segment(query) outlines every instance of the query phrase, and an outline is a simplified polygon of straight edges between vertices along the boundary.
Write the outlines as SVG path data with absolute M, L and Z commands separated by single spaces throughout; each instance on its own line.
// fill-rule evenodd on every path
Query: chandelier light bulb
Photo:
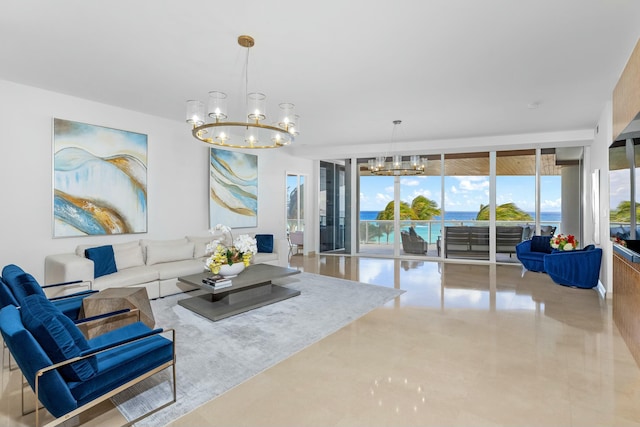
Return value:
M 393 158 L 393 167 L 397 169 L 397 168 L 401 168 L 402 164 L 402 156 L 400 155 L 394 155 Z
M 201 126 L 204 122 L 204 105 L 201 101 L 195 100 L 187 100 L 187 105 L 186 122 L 194 126 Z
M 226 110 L 227 112 L 227 96 L 225 93 L 217 91 L 209 91 L 209 96 L 208 115 L 218 121 L 226 119 L 227 117 Z

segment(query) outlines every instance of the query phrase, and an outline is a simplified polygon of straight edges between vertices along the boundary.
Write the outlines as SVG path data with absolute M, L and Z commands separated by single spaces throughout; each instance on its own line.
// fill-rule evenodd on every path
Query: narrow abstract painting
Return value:
M 210 148 L 210 207 L 209 211 L 210 219 L 210 227 L 221 224 L 234 228 L 257 227 L 257 181 L 258 175 L 257 156 L 233 151 Z
M 53 128 L 54 170 L 54 192 L 53 197 L 54 237 L 118 234 L 143 233 L 147 231 L 147 135 L 54 118 Z

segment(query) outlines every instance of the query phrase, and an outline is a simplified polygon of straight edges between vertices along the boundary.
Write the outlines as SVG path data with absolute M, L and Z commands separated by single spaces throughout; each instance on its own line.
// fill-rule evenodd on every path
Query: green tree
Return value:
M 400 201 L 400 219 L 405 220 L 418 219 L 416 213 L 412 209 L 410 205 L 406 202 Z M 394 220 L 394 202 L 392 201 L 387 204 L 384 210 L 378 213 L 376 219 L 379 220 Z
M 421 195 L 414 198 L 410 206 L 410 204 L 401 200 L 399 207 L 401 220 L 430 220 L 435 216 L 440 215 L 441 211 L 437 206 L 437 203 Z M 384 210 L 379 212 L 376 218 L 378 220 L 390 221 L 394 220 L 394 202 L 390 201 L 386 206 Z M 393 225 L 389 223 L 380 224 L 381 231 L 387 235 L 387 244 L 389 241 L 389 235 Z
M 610 221 L 613 222 L 629 223 L 630 221 L 631 201 L 621 201 L 615 210 L 611 211 L 610 216 Z M 636 218 L 640 218 L 640 204 L 636 204 Z
M 496 220 L 501 221 L 532 221 L 533 219 L 530 215 L 522 210 L 513 203 L 511 202 L 500 205 L 496 207 Z M 481 205 L 480 209 L 476 217 L 476 220 L 489 220 L 489 205 Z
M 386 221 L 390 221 L 394 220 L 394 202 L 392 201 L 387 204 L 384 210 L 379 212 L 376 217 L 376 220 Z M 416 219 L 415 214 L 412 210 L 408 203 L 400 201 L 400 219 Z M 393 225 L 388 222 L 379 223 L 380 231 L 386 235 L 386 240 L 389 244 L 389 236 L 392 229 Z
M 411 208 L 416 215 L 416 219 L 421 220 L 429 220 L 436 216 L 440 216 L 441 211 L 438 207 L 436 202 L 427 198 L 427 197 L 420 195 L 413 199 L 411 204 Z

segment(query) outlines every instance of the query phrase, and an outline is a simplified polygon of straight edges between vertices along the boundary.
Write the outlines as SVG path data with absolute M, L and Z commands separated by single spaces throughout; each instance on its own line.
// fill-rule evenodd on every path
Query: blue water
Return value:
M 477 212 L 454 211 L 450 212 L 446 212 L 444 219 L 447 220 L 455 220 L 472 221 L 476 219 Z M 561 212 L 541 212 L 541 222 L 549 221 L 556 222 L 561 222 Z M 379 212 L 380 211 L 360 211 L 360 220 L 375 220 Z M 529 213 L 533 219 L 535 216 L 534 212 L 529 212 Z M 440 220 L 440 216 L 436 216 L 432 220 Z
M 441 228 L 440 217 L 436 216 L 430 225 L 418 225 L 415 227 L 417 234 L 430 243 L 435 243 L 437 239 L 441 234 Z M 444 220 L 450 224 L 451 221 L 460 221 L 455 225 L 472 225 L 478 212 L 452 211 L 445 213 Z M 547 224 L 557 226 L 556 234 L 561 232 L 559 229 L 561 218 L 561 212 L 541 212 L 540 219 L 542 225 Z M 370 238 L 370 242 L 388 243 L 393 243 L 395 233 L 391 232 L 388 237 L 385 233 L 374 239 Z M 375 220 L 380 211 L 360 211 L 360 220 L 367 221 Z M 534 224 L 536 221 L 530 221 L 529 224 Z M 534 213 L 528 212 L 534 218 Z

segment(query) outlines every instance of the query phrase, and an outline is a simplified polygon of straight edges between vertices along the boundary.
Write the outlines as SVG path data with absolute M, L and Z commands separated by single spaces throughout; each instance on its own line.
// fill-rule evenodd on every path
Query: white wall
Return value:
M 208 148 L 192 138 L 187 125 L 179 119 L 174 121 L 22 85 L 0 80 L 0 187 L 2 204 L 0 218 L 0 268 L 11 263 L 19 265 L 42 282 L 44 275 L 44 257 L 49 254 L 73 251 L 78 244 L 108 244 L 143 238 L 155 239 L 176 238 L 191 234 L 206 235 L 208 227 Z M 52 239 L 52 122 L 53 117 L 148 134 L 148 232 L 143 234 L 111 236 L 95 236 Z M 291 157 L 284 148 L 277 150 L 257 150 L 251 153 L 259 155 L 259 198 L 258 227 L 233 232 L 258 232 L 271 233 L 280 238 L 285 237 L 285 174 L 294 165 L 297 173 L 308 173 L 311 178 L 312 162 Z
M 608 148 L 612 141 L 612 105 L 609 101 L 605 106 L 600 116 L 597 127 L 594 133 L 594 142 L 591 148 L 591 167 L 589 174 L 596 169 L 600 169 L 600 189 L 599 187 L 600 199 L 599 207 L 600 215 L 600 246 L 603 251 L 603 259 L 601 267 L 600 278 L 608 293 L 612 291 L 612 282 L 613 254 L 612 244 L 609 238 L 609 209 L 610 205 L 609 196 L 609 163 Z

